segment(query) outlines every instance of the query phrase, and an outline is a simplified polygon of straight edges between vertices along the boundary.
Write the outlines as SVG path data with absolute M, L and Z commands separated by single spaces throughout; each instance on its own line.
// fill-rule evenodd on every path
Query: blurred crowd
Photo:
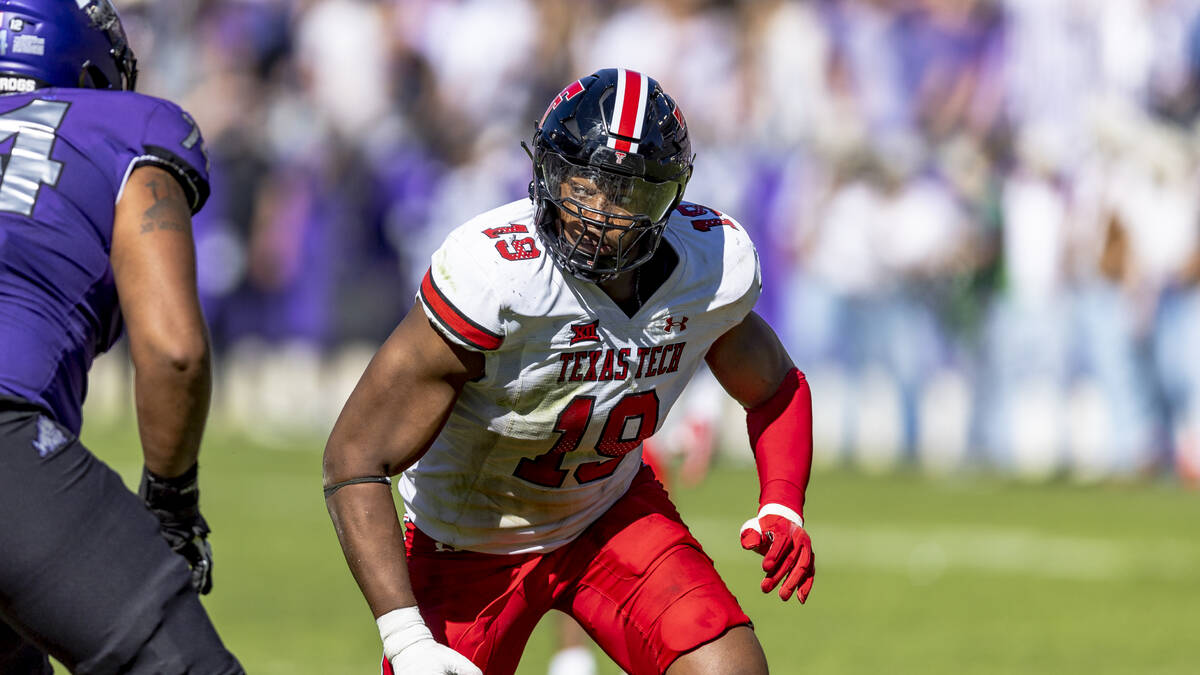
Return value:
M 264 419 L 252 388 L 274 374 L 308 381 L 286 387 L 275 407 L 324 424 L 369 354 L 406 312 L 431 254 L 446 232 L 476 213 L 525 195 L 531 164 L 521 148 L 550 99 L 568 82 L 602 67 L 623 66 L 649 73 L 676 98 L 687 117 L 698 157 L 687 197 L 731 214 L 751 232 L 760 251 L 765 287 L 759 307 L 813 383 L 819 457 L 880 468 L 912 463 L 936 471 L 988 466 L 1034 476 L 1131 477 L 1171 473 L 1200 478 L 1200 0 L 238 0 L 126 0 L 119 4 L 142 67 L 141 91 L 177 100 L 195 116 L 206 136 L 212 163 L 213 198 L 196 220 L 201 289 L 220 364 L 246 391 L 229 395 L 251 423 Z M 684 416 L 714 409 L 703 396 Z

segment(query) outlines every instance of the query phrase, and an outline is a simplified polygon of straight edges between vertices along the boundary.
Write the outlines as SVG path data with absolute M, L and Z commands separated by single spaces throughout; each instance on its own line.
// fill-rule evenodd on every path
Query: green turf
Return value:
M 718 467 L 701 486 L 671 490 L 679 508 L 754 621 L 774 673 L 1195 673 L 1200 649 L 1200 494 L 1162 483 L 1117 486 L 1025 485 L 982 476 L 935 480 L 907 474 L 871 477 L 845 470 L 817 472 L 811 484 L 807 514 L 817 553 L 818 576 L 811 600 L 804 606 L 759 593 L 758 557 L 738 549 L 735 531 L 754 506 L 757 485 L 751 469 Z M 202 506 L 213 528 L 216 589 L 204 600 L 227 643 L 254 675 L 376 673 L 380 645 L 372 619 L 343 561 L 319 492 L 321 438 L 270 447 L 215 429 L 208 434 L 202 459 Z M 84 440 L 133 484 L 141 467 L 132 423 L 87 429 Z M 519 673 L 541 675 L 552 650 L 552 636 L 544 621 L 528 647 Z M 605 662 L 600 673 L 618 672 Z

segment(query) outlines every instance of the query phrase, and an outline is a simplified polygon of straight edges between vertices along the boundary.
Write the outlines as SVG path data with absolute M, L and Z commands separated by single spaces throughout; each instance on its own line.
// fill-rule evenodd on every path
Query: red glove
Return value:
M 741 528 L 740 539 L 742 547 L 747 550 L 753 550 L 764 556 L 762 567 L 766 575 L 760 589 L 766 594 L 782 582 L 779 591 L 780 598 L 787 602 L 795 592 L 801 604 L 805 602 L 812 588 L 815 571 L 815 560 L 810 537 L 803 527 L 803 521 L 800 515 L 788 507 L 773 502 L 762 506 L 756 518 L 746 521 Z

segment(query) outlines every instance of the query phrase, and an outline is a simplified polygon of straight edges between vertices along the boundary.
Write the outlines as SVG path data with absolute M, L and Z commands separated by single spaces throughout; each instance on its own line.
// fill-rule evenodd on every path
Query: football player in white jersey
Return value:
M 327 505 L 349 565 L 375 617 L 384 642 L 383 672 L 513 674 L 531 630 L 550 608 L 568 613 L 628 673 L 767 673 L 766 659 L 747 618 L 641 458 L 641 443 L 652 435 L 703 360 L 729 394 L 744 406 L 761 483 L 758 513 L 742 527 L 741 545 L 764 555 L 762 591 L 805 600 L 813 584 L 813 553 L 801 516 L 811 460 L 811 400 L 807 384 L 770 328 L 752 310 L 761 288 L 756 251 L 741 224 L 714 209 L 681 200 L 694 161 L 683 114 L 655 80 L 628 69 L 604 69 L 570 84 L 553 100 L 534 132 L 530 197 L 481 214 L 455 230 L 434 255 L 413 309 L 377 353 L 341 413 L 326 448 L 323 468 Z M 387 484 L 398 473 L 406 514 L 401 525 Z

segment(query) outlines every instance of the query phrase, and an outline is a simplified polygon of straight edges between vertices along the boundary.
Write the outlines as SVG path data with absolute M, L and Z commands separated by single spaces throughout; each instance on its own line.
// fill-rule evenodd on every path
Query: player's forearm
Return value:
M 798 369 L 792 368 L 772 397 L 758 406 L 747 410 L 747 426 L 760 480 L 760 504 L 780 504 L 802 514 L 805 494 L 810 475 L 812 459 L 812 411 L 811 394 L 806 378 Z
M 151 472 L 164 477 L 178 476 L 196 463 L 210 402 L 212 383 L 211 358 L 206 338 L 172 349 L 156 349 L 141 345 L 134 348 L 135 392 L 139 431 L 146 466 Z
M 395 609 L 417 605 L 409 580 L 404 547 L 404 532 L 397 515 L 390 488 L 382 483 L 363 483 L 349 485 L 338 490 L 326 498 L 327 507 L 348 565 L 375 618 Z

